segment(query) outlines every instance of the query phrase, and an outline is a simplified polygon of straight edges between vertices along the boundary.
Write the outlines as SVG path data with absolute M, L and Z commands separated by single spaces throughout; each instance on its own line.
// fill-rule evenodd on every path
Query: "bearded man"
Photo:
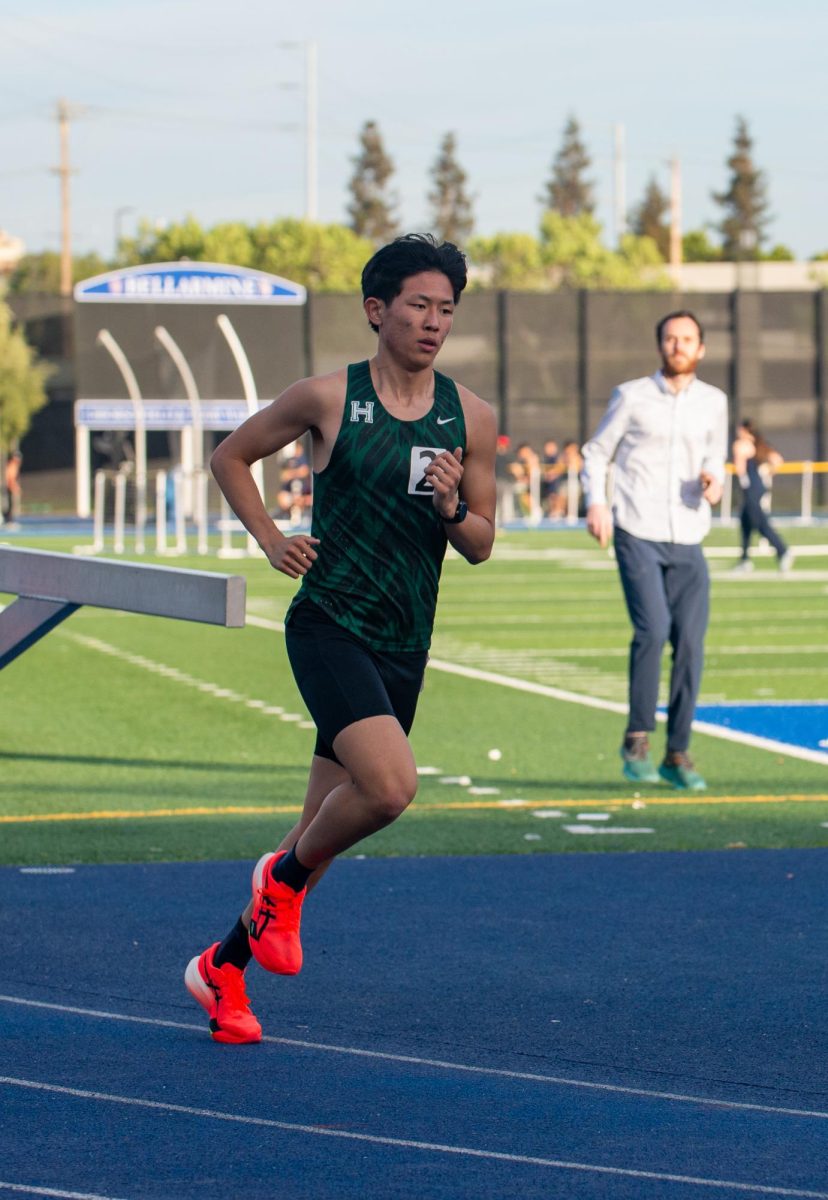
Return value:
M 669 313 L 658 322 L 655 334 L 663 366 L 653 375 L 623 383 L 613 391 L 606 413 L 591 440 L 584 446 L 582 479 L 587 507 L 587 528 L 603 547 L 613 538 L 623 591 L 634 632 L 629 657 L 629 715 L 621 751 L 624 776 L 634 784 L 667 782 L 679 789 L 702 790 L 707 786 L 688 755 L 692 723 L 702 675 L 704 642 L 709 610 L 709 577 L 701 546 L 711 524 L 711 509 L 722 497 L 728 441 L 727 398 L 722 391 L 699 380 L 695 372 L 705 353 L 704 330 L 696 316 L 687 310 Z M 650 756 L 649 735 L 655 728 L 662 653 L 668 639 L 673 650 L 667 716 L 666 753 L 657 770 Z M 613 464 L 611 501 L 606 497 L 609 466 Z

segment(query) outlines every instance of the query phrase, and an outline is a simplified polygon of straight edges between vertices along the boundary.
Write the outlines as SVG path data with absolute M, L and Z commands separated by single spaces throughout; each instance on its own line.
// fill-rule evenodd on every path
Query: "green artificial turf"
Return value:
M 621 778 L 618 751 L 624 716 L 519 688 L 521 683 L 587 696 L 617 706 L 624 703 L 629 630 L 614 564 L 582 531 L 501 533 L 493 561 L 473 569 L 453 556 L 446 562 L 430 671 L 411 741 L 423 774 L 416 803 L 401 820 L 354 849 L 364 854 L 451 854 L 688 849 L 828 845 L 828 774 L 824 765 L 698 734 L 692 751 L 710 786 L 698 799 L 658 786 L 636 791 Z M 248 580 L 249 625 L 241 631 L 83 608 L 2 672 L 2 742 L 0 746 L 0 862 L 26 864 L 254 857 L 281 838 L 299 812 L 314 735 L 289 670 L 278 626 L 295 585 L 259 560 L 165 559 L 167 565 L 243 573 Z M 779 578 L 771 558 L 759 557 L 755 574 L 742 579 L 729 575 L 735 532 L 718 529 L 711 537 L 712 615 L 701 701 L 826 699 L 828 647 L 828 530 L 790 530 L 791 542 L 818 552 L 801 555 L 790 578 Z M 443 664 L 500 678 L 469 678 L 439 669 Z M 70 550 L 64 541 L 29 541 L 39 549 Z M 653 740 L 656 754 L 664 742 L 661 728 Z

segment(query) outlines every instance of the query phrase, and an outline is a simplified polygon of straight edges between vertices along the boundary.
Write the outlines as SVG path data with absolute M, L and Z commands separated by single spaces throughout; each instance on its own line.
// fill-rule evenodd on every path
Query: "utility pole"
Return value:
M 680 270 L 682 262 L 682 191 L 680 159 L 673 158 L 670 165 L 671 175 L 670 204 L 670 221 L 669 262 L 674 281 L 677 287 L 680 283 Z
M 305 81 L 306 103 L 306 221 L 316 222 L 318 215 L 317 150 L 317 46 L 315 41 L 307 41 L 306 46 Z
M 616 245 L 620 245 L 621 239 L 627 231 L 626 198 L 625 159 L 625 130 L 623 124 L 614 124 L 614 136 L 613 164 L 614 194 L 614 229 Z
M 72 264 L 70 194 L 69 178 L 72 172 L 69 159 L 69 131 L 70 105 L 62 98 L 57 105 L 57 115 L 59 130 L 60 154 L 60 165 L 53 169 L 60 179 L 61 227 L 60 258 L 60 294 L 65 297 L 72 294 Z

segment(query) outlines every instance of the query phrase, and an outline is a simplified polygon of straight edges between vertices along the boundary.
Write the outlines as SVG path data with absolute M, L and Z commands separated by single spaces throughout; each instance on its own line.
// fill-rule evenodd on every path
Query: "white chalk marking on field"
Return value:
M 19 873 L 33 875 L 58 875 L 71 874 L 75 873 L 75 867 L 53 867 L 46 866 L 42 867 L 23 867 L 19 869 Z
M 537 841 L 541 840 L 541 835 L 532 833 L 525 833 L 524 836 L 524 840 L 531 841 Z
M 597 826 L 584 824 L 562 826 L 566 831 L 575 835 L 626 835 L 653 834 L 655 829 L 644 827 Z
M 496 787 L 484 787 L 468 787 L 468 794 L 480 796 L 485 795 L 500 795 L 500 789 Z
M 561 818 L 565 815 L 563 811 L 551 809 L 544 809 L 542 810 L 534 810 L 531 815 L 536 818 L 547 819 Z
M 9 1181 L 0 1181 L 0 1190 L 23 1193 L 29 1195 L 33 1195 L 60 1198 L 58 1200 L 116 1200 L 116 1198 L 101 1195 L 96 1193 L 69 1191 L 27 1184 L 13 1183 Z
M 440 784 L 449 786 L 454 785 L 465 787 L 469 787 L 471 784 L 471 778 L 467 775 L 462 775 L 458 776 L 441 776 L 438 781 Z
M 530 802 L 519 798 L 507 798 L 499 801 L 498 804 L 505 807 L 526 807 Z
M 285 721 L 298 722 L 305 719 L 302 715 L 286 713 L 282 707 L 272 706 L 266 701 L 248 697 L 209 681 L 201 680 L 175 668 L 123 650 L 100 639 L 68 631 L 63 635 L 83 646 L 120 660 L 194 689 L 206 695 L 233 703 L 243 703 L 253 711 L 257 711 L 269 716 L 276 716 Z
M 434 776 L 443 774 L 442 768 L 431 766 L 418 766 L 416 769 L 418 776 Z
M 610 813 L 579 813 L 577 816 L 577 820 L 582 821 L 610 821 Z
M 0 1076 L 0 1084 L 81 1099 L 196 1117 L 255 1127 L 397 1148 L 541 1167 L 581 1173 L 674 1182 L 754 1194 L 796 1197 L 806 1200 L 828 1200 L 828 1193 L 810 1190 L 683 1175 L 672 1173 L 518 1154 L 448 1143 L 431 1142 L 303 1124 L 212 1109 L 57 1085 L 35 1080 Z
M 706 1105 L 729 1111 L 747 1111 L 828 1121 L 828 1110 L 806 1110 L 740 1101 L 724 1100 L 696 1094 L 675 1093 L 585 1080 L 575 1078 L 481 1066 L 449 1060 L 433 1059 L 335 1044 L 313 1042 L 264 1034 L 262 1039 L 264 1043 L 380 1061 L 422 1066 L 438 1070 L 537 1083 L 696 1105 Z M 188 1023 L 152 1017 L 145 1017 L 108 1010 L 90 1009 L 0 993 L 0 1002 L 25 1007 L 160 1028 L 197 1032 L 204 1037 L 204 1023 Z
M 455 664 L 437 659 L 430 659 L 428 664 L 431 669 L 536 695 L 611 712 L 626 716 L 628 711 L 627 705 L 492 672 Z M 828 753 L 812 750 L 718 726 L 711 723 L 695 720 L 693 724 L 693 730 L 718 738 L 751 746 L 787 756 L 828 765 Z M 666 713 L 657 713 L 656 720 L 666 722 Z
M 473 667 L 453 663 L 432 657 L 427 664 L 431 669 L 532 694 L 627 716 L 628 704 L 600 698 Z M 828 765 L 828 753 L 812 750 L 714 725 L 706 722 L 693 721 L 694 730 L 711 736 L 794 758 Z M 276 631 L 284 630 L 283 623 L 247 616 L 248 623 Z M 772 674 L 800 674 L 802 670 L 770 670 Z M 658 713 L 656 720 L 666 722 L 666 714 Z M 753 673 L 747 669 L 726 674 Z

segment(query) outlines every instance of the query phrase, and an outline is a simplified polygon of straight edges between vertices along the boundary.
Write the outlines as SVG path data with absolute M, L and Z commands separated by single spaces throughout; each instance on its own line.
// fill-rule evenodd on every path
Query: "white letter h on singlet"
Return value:
M 366 423 L 373 423 L 373 419 L 374 401 L 367 401 L 364 405 L 360 405 L 358 401 L 352 400 L 351 405 L 351 414 L 350 419 L 351 423 L 358 423 L 361 417 L 364 417 Z

